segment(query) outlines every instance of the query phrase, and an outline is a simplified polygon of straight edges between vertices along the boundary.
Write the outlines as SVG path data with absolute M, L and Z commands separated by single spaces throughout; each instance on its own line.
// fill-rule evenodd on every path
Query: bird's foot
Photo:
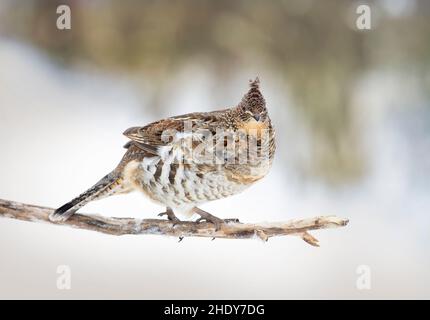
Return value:
M 221 226 L 224 222 L 225 221 L 221 219 L 216 217 L 211 218 L 207 217 L 199 217 L 195 222 L 199 223 L 204 222 L 208 222 L 214 224 L 216 232 L 217 231 L 221 229 Z
M 196 208 L 195 207 L 194 212 L 200 215 L 200 219 L 199 217 L 196 221 L 198 223 L 205 221 L 214 224 L 215 228 L 216 231 L 220 230 L 223 223 L 227 222 L 226 221 L 215 216 L 209 213 L 198 208 Z
M 181 221 L 180 219 L 176 217 L 176 216 L 171 208 L 167 208 L 165 212 L 160 213 L 157 215 L 161 217 L 166 215 L 169 221 L 174 221 L 172 222 L 177 223 Z

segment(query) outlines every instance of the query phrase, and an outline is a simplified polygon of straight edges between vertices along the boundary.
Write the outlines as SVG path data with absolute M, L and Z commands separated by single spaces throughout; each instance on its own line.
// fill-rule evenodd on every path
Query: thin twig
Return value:
M 292 235 L 299 236 L 308 243 L 314 246 L 318 246 L 318 240 L 307 232 L 313 230 L 346 226 L 349 220 L 333 216 L 321 216 L 312 218 L 293 220 L 287 222 L 265 223 L 250 223 L 228 222 L 222 225 L 220 229 L 216 230 L 213 224 L 204 222 L 198 223 L 190 221 L 174 222 L 168 220 L 154 219 L 141 219 L 127 218 L 105 217 L 99 215 L 81 214 L 75 214 L 65 222 L 58 223 L 49 221 L 48 215 L 55 209 L 44 207 L 31 205 L 0 199 L 0 217 L 4 217 L 26 221 L 37 222 L 41 222 L 53 224 L 70 226 L 75 228 L 95 231 L 113 235 L 142 234 L 150 234 L 172 236 L 181 238 L 186 237 L 203 237 L 237 239 L 253 238 L 257 237 L 264 241 L 274 236 Z

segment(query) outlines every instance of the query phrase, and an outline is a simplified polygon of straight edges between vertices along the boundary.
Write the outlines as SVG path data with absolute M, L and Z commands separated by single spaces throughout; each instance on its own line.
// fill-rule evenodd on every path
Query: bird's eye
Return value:
M 247 120 L 248 118 L 248 120 L 254 118 L 254 113 L 248 110 L 245 112 L 245 116 Z

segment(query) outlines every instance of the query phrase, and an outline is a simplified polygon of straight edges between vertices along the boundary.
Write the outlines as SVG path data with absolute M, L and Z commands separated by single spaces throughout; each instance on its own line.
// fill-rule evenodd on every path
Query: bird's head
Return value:
M 260 90 L 259 85 L 259 81 L 258 76 L 254 81 L 250 81 L 250 90 L 246 93 L 237 107 L 238 116 L 240 120 L 239 121 L 239 127 L 246 130 L 257 129 L 255 130 L 267 129 L 270 125 L 270 120 L 267 112 L 265 100 Z

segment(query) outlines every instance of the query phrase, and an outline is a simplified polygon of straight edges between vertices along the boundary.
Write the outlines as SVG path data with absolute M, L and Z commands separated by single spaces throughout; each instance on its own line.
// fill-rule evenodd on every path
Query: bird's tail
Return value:
M 104 177 L 92 187 L 80 195 L 69 202 L 60 207 L 50 214 L 49 219 L 55 222 L 61 222 L 65 221 L 77 211 L 81 208 L 88 203 L 92 201 L 101 199 L 122 191 L 124 193 L 124 187 L 122 178 L 114 171 Z

